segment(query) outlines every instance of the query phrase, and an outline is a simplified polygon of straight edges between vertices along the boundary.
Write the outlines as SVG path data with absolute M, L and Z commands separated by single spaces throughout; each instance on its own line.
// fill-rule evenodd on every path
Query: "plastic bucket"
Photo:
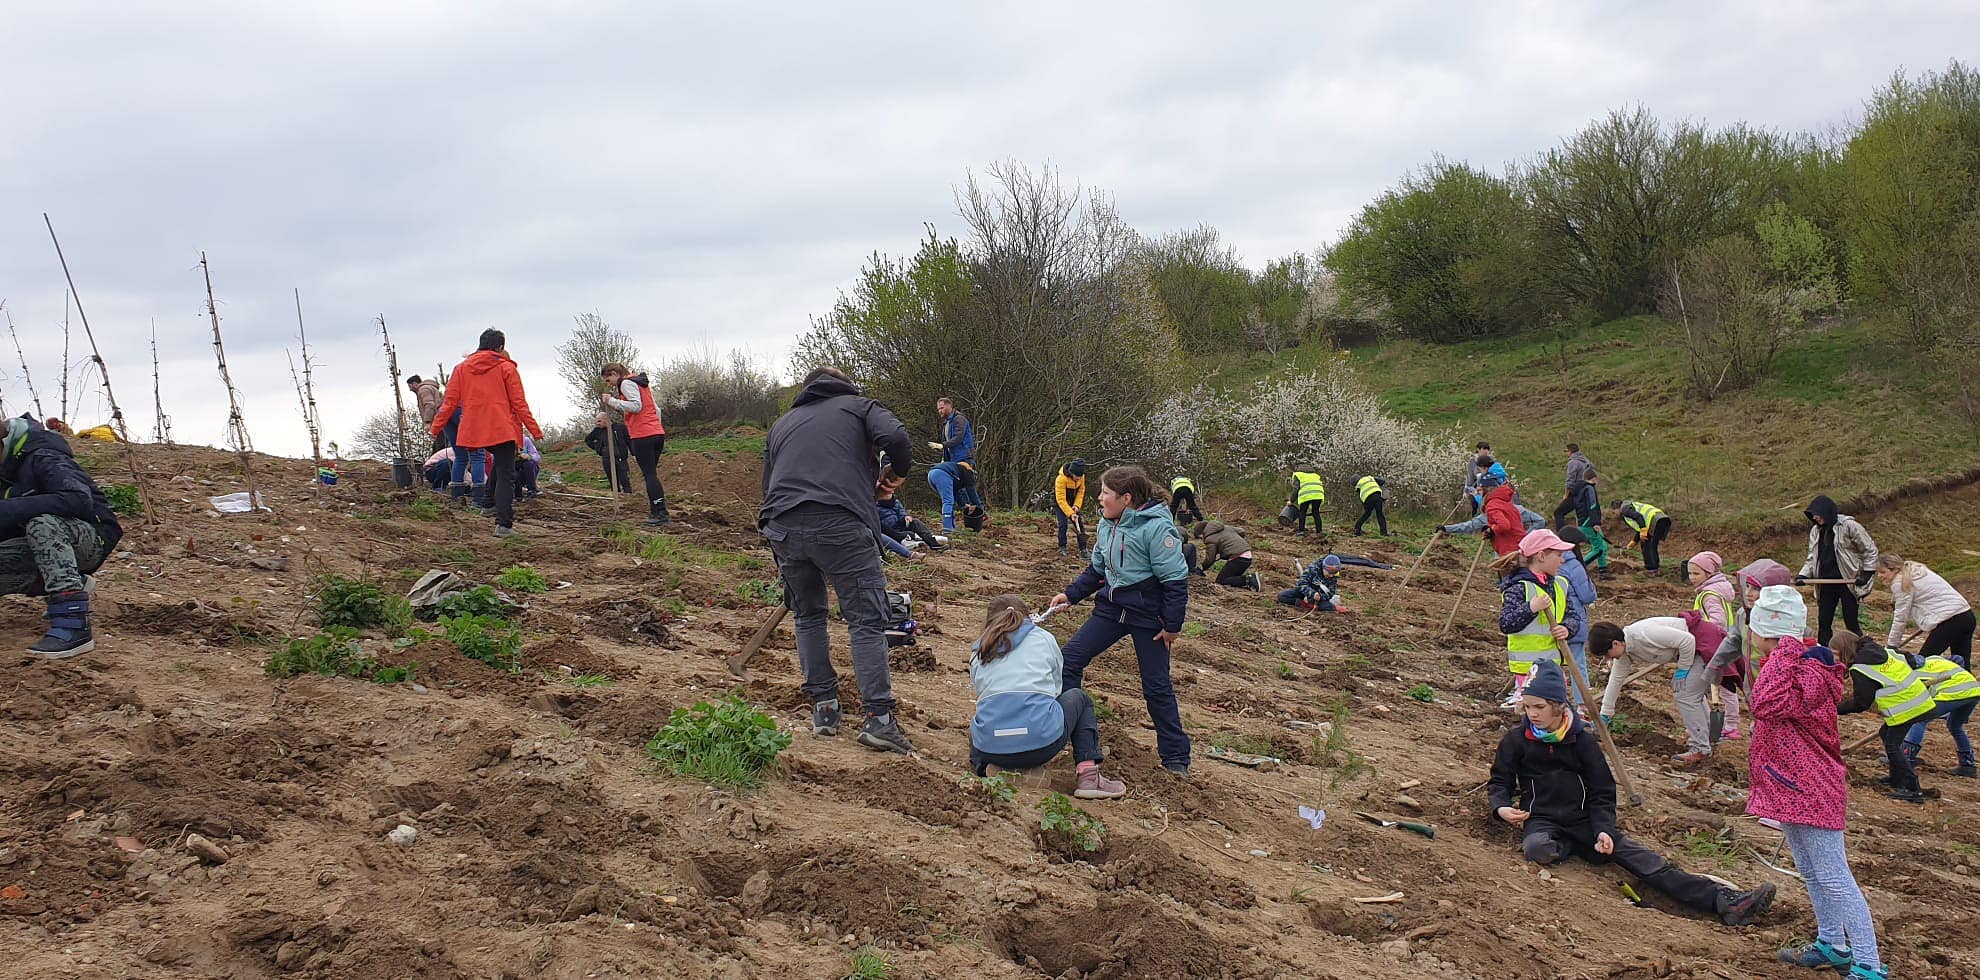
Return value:
M 414 484 L 415 475 L 411 463 L 405 458 L 394 458 L 391 463 L 392 479 L 395 486 L 399 489 L 411 489 Z

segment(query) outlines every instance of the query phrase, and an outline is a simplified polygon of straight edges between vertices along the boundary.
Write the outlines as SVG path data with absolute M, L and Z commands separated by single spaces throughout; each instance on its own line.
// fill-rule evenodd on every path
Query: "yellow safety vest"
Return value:
M 1379 482 L 1374 476 L 1364 476 L 1357 481 L 1357 490 L 1361 501 L 1365 502 L 1373 495 L 1383 492 Z
M 1899 656 L 1892 654 L 1880 665 L 1852 665 L 1851 670 L 1882 683 L 1876 692 L 1875 705 L 1886 726 L 1905 724 L 1930 711 L 1936 706 L 1933 695 L 1919 675 L 1903 662 Z
M 1980 680 L 1953 660 L 1936 655 L 1926 659 L 1923 666 L 1917 670 L 1916 676 L 1928 686 L 1935 701 L 1942 703 L 1955 702 L 1980 698 Z
M 1171 481 L 1170 490 L 1172 494 L 1181 489 L 1187 489 L 1193 494 L 1195 490 L 1194 484 L 1189 478 L 1180 476 L 1175 478 Z
M 1660 509 L 1640 501 L 1631 501 L 1623 513 L 1625 523 L 1640 535 L 1644 533 L 1665 515 Z M 1635 510 L 1640 519 L 1631 519 L 1630 514 L 1630 509 Z
M 1551 586 L 1553 604 L 1549 614 L 1535 616 L 1527 626 L 1507 636 L 1508 668 L 1512 673 L 1522 675 L 1529 673 L 1536 661 L 1560 663 L 1559 649 L 1551 629 L 1567 609 L 1567 598 L 1564 578 L 1556 574 Z M 1540 593 L 1540 587 L 1531 581 L 1522 581 L 1527 603 Z
M 1301 504 L 1316 501 L 1324 502 L 1324 485 L 1320 475 L 1307 472 L 1295 472 L 1293 476 L 1298 485 L 1296 503 Z
M 1714 592 L 1707 592 L 1701 591 L 1695 596 L 1693 610 L 1699 613 L 1701 620 L 1708 622 L 1712 622 L 1705 610 L 1705 600 L 1708 595 L 1721 599 L 1723 608 L 1728 619 L 1726 624 L 1713 623 L 1730 631 L 1732 627 L 1733 611 L 1733 603 L 1724 601 L 1724 597 Z

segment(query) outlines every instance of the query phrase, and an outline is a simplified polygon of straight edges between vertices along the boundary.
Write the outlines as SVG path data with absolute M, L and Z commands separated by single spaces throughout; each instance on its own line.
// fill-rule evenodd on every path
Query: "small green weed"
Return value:
M 1075 805 L 1069 797 L 1055 792 L 1047 794 L 1036 806 L 1041 814 L 1040 827 L 1049 842 L 1070 857 L 1096 852 L 1104 845 L 1106 829 L 1102 821 Z
M 614 683 L 614 679 L 608 675 L 602 674 L 580 674 L 563 676 L 561 680 L 566 685 L 579 688 L 592 688 L 606 686 Z
M 446 596 L 434 608 L 435 616 L 441 619 L 467 616 L 501 618 L 507 613 L 507 607 L 492 586 L 483 585 L 458 593 Z
M 1017 773 L 1002 771 L 994 776 L 978 777 L 967 772 L 958 778 L 958 785 L 965 789 L 994 799 L 1006 804 L 1015 800 Z
M 1181 635 L 1187 637 L 1195 637 L 1203 635 L 1208 632 L 1208 627 L 1198 620 L 1185 623 L 1181 631 Z
M 1292 680 L 1295 676 L 1295 672 L 1293 668 L 1286 659 L 1281 659 L 1275 669 L 1275 673 L 1280 679 L 1287 680 Z
M 504 569 L 497 578 L 496 583 L 501 588 L 517 592 L 539 594 L 549 591 L 549 582 L 543 574 L 531 567 L 519 564 L 510 566 Z
M 1632 721 L 1626 714 L 1620 713 L 1608 718 L 1607 725 L 1612 735 L 1618 737 L 1623 737 L 1644 727 Z
M 520 654 L 523 642 L 520 630 L 499 617 L 471 615 L 441 618 L 440 623 L 446 637 L 465 656 L 510 673 L 520 673 L 522 669 Z
M 1425 683 L 1419 683 L 1411 688 L 1405 693 L 1407 697 L 1425 703 L 1433 703 L 1436 698 L 1436 691 L 1429 685 Z
M 1685 835 L 1683 847 L 1686 853 L 1693 858 L 1715 862 L 1722 870 L 1731 870 L 1737 863 L 1738 844 L 1727 830 L 1716 831 L 1696 830 Z
M 1094 702 L 1096 721 L 1112 720 L 1116 715 L 1109 701 L 1102 695 L 1097 692 L 1092 692 L 1092 698 Z
M 105 496 L 111 508 L 115 513 L 125 515 L 136 515 L 142 512 L 142 498 L 138 490 L 134 485 L 118 484 L 110 484 L 102 488 Z
M 264 666 L 265 673 L 278 677 L 292 677 L 304 674 L 362 677 L 374 669 L 376 663 L 365 655 L 356 629 L 334 625 L 308 638 L 294 637 L 273 653 Z
M 719 785 L 746 788 L 760 786 L 779 753 L 791 746 L 792 735 L 779 729 L 774 721 L 738 696 L 731 695 L 716 703 L 700 702 L 688 708 L 675 709 L 667 723 L 647 744 L 648 756 L 677 774 L 700 778 Z
M 772 606 L 783 602 L 783 593 L 779 582 L 773 580 L 751 579 L 737 585 L 737 594 L 745 603 L 755 606 Z
M 894 976 L 894 968 L 887 957 L 871 946 L 861 948 L 852 954 L 848 971 L 843 980 L 888 980 Z
M 377 669 L 371 678 L 374 682 L 382 684 L 390 684 L 413 681 L 418 665 L 416 661 L 401 667 L 382 667 Z
M 398 628 L 408 625 L 412 620 L 410 606 L 403 597 L 387 593 L 374 581 L 330 575 L 324 577 L 319 584 L 318 611 L 322 626 L 360 629 L 372 627 Z
M 1255 755 L 1272 756 L 1275 752 L 1275 747 L 1268 741 L 1247 734 L 1231 731 L 1220 731 L 1211 738 L 1211 745 L 1221 749 Z
M 430 497 L 421 496 L 414 499 L 407 507 L 407 514 L 416 519 L 424 521 L 436 521 L 444 518 L 446 511 L 437 500 Z

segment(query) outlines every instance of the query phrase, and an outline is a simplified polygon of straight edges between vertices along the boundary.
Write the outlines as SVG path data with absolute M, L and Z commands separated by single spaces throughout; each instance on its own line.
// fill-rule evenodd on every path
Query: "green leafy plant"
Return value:
M 1423 703 L 1430 703 L 1436 700 L 1436 692 L 1431 686 L 1425 683 L 1418 683 L 1406 692 L 1406 696 Z
M 1294 670 L 1287 660 L 1281 658 L 1275 670 L 1275 674 L 1280 678 L 1286 680 L 1292 680 L 1295 676 Z
M 365 579 L 350 579 L 335 575 L 327 575 L 319 582 L 318 612 L 323 627 L 346 627 L 356 629 L 375 627 L 397 628 L 407 625 L 412 621 L 410 606 L 403 597 L 387 593 L 376 582 Z
M 1638 730 L 1643 727 L 1629 718 L 1626 714 L 1619 713 L 1610 717 L 1607 722 L 1607 726 L 1613 736 L 1622 737 Z
M 549 589 L 549 581 L 542 573 L 527 565 L 518 564 L 507 567 L 499 575 L 496 582 L 501 588 L 524 593 L 546 593 Z
M 381 667 L 376 669 L 371 678 L 374 682 L 382 684 L 390 684 L 413 681 L 418 665 L 416 661 L 403 666 Z
M 1106 829 L 1103 822 L 1077 806 L 1065 795 L 1054 792 L 1046 795 L 1036 806 L 1041 815 L 1040 828 L 1048 840 L 1060 846 L 1068 854 L 1097 852 L 1104 845 Z
M 400 636 L 391 641 L 392 649 L 399 650 L 409 648 L 435 638 L 436 634 L 421 627 L 413 627 Z
M 520 654 L 523 642 L 520 630 L 499 617 L 474 615 L 463 615 L 440 619 L 445 636 L 465 656 L 509 673 L 520 673 L 522 669 Z
M 102 488 L 105 496 L 111 508 L 115 513 L 125 515 L 136 515 L 142 512 L 142 498 L 138 490 L 134 485 L 120 484 L 110 484 Z
M 750 579 L 737 585 L 737 594 L 746 603 L 758 606 L 772 606 L 781 602 L 783 598 L 782 588 L 777 581 L 772 580 Z
M 958 785 L 966 790 L 986 796 L 1000 802 L 1009 803 L 1015 799 L 1017 774 L 1009 771 L 1003 771 L 993 776 L 980 777 L 967 773 L 958 778 Z
M 738 696 L 731 695 L 716 703 L 703 702 L 673 711 L 666 725 L 646 744 L 649 757 L 677 774 L 700 778 L 719 785 L 746 788 L 760 786 L 779 753 L 791 745 L 791 734 L 778 728 L 773 720 Z
M 492 586 L 483 585 L 461 592 L 448 595 L 441 599 L 434 608 L 436 616 L 442 619 L 467 616 L 501 618 L 507 613 L 508 607 Z
M 849 965 L 849 972 L 845 975 L 844 980 L 888 980 L 894 976 L 894 967 L 885 955 L 867 945 L 853 953 Z
M 347 627 L 329 627 L 312 636 L 292 638 L 272 654 L 264 667 L 265 673 L 278 677 L 292 677 L 304 674 L 361 677 L 372 671 L 376 663 L 365 656 L 357 630 Z

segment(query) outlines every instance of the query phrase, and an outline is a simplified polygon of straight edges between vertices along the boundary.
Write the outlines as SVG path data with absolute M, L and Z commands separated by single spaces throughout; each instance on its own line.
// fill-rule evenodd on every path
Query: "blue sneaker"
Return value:
M 1852 980 L 1888 980 L 1889 974 L 1889 969 L 1886 965 L 1873 970 L 1858 963 L 1851 968 L 1847 975 Z
M 1828 967 L 1839 973 L 1848 973 L 1854 965 L 1853 955 L 1847 950 L 1839 950 L 1819 939 L 1804 945 L 1782 949 L 1777 952 L 1777 960 L 1783 963 L 1817 969 Z

